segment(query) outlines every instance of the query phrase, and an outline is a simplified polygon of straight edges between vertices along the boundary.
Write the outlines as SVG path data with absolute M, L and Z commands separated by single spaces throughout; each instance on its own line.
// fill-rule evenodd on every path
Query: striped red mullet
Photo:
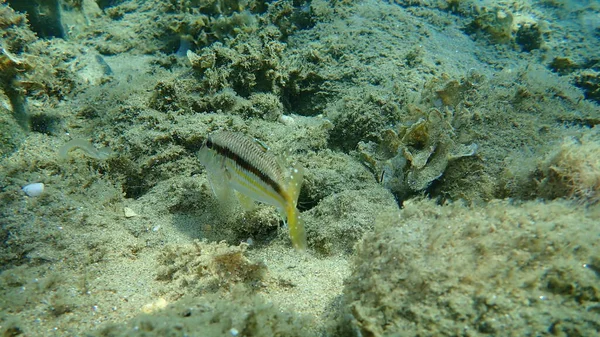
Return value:
M 297 209 L 297 201 L 303 178 L 303 170 L 299 165 L 294 165 L 290 168 L 285 168 L 275 156 L 253 139 L 239 133 L 227 132 L 220 132 L 209 135 L 198 155 L 200 162 L 206 167 L 210 184 L 213 191 L 217 198 L 224 200 L 229 193 L 233 189 L 257 201 L 275 206 L 278 210 L 289 228 L 289 234 L 294 248 L 298 250 L 305 250 L 307 245 L 304 226 Z

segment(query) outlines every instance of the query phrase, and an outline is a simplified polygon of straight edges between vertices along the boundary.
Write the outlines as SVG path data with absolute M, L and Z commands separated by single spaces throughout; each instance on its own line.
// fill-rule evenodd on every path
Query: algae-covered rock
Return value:
M 454 132 L 449 115 L 445 115 L 436 109 L 432 109 L 427 116 L 411 124 L 400 124 L 396 130 L 388 129 L 380 146 L 376 146 L 360 143 L 359 150 L 361 156 L 377 175 L 381 183 L 399 197 L 403 198 L 413 193 L 425 190 L 432 182 L 443 175 L 450 161 L 460 158 L 474 155 L 477 148 L 476 144 L 461 144 L 456 142 Z
M 583 134 L 581 138 L 568 137 L 564 139 L 562 143 L 539 164 L 538 179 L 540 179 L 539 190 L 539 194 L 547 198 L 555 198 L 566 197 L 579 199 L 581 201 L 593 204 L 600 202 L 600 131 L 599 126 Z
M 373 186 L 375 182 L 372 174 L 359 162 L 350 156 L 329 150 L 324 150 L 317 153 L 310 153 L 305 157 L 306 163 L 307 161 L 305 179 L 302 190 L 303 200 L 307 200 L 315 204 L 325 197 L 347 190 L 359 190 L 369 188 Z
M 543 41 L 542 34 L 540 27 L 536 24 L 522 24 L 517 31 L 515 41 L 519 45 L 520 45 L 523 51 L 529 52 L 533 50 L 538 49 L 542 46 Z
M 354 93 L 350 94 L 331 105 L 326 110 L 326 114 L 332 120 L 334 127 L 331 133 L 331 141 L 332 145 L 345 150 L 353 150 L 360 141 L 377 141 L 381 132 L 389 126 L 398 122 L 402 116 L 397 106 L 393 104 L 382 106 L 382 103 L 378 101 L 374 92 L 370 92 L 369 89 L 356 89 Z
M 374 185 L 362 190 L 347 190 L 332 194 L 319 202 L 317 206 L 303 214 L 306 224 L 310 247 L 323 254 L 348 253 L 352 252 L 355 243 L 367 232 L 372 230 L 376 219 L 382 212 L 390 212 L 398 209 L 397 203 L 389 191 L 379 185 Z
M 507 158 L 505 167 L 501 175 L 502 187 L 510 194 L 522 199 L 532 199 L 541 197 L 548 200 L 564 198 L 583 203 L 594 204 L 600 202 L 600 149 L 600 130 L 597 126 L 591 129 L 583 128 L 580 133 L 567 136 L 563 139 L 552 143 L 537 157 L 528 152 L 517 154 Z
M 512 34 L 513 14 L 510 12 L 498 7 L 489 8 L 483 7 L 476 7 L 477 14 L 466 29 L 467 33 L 478 35 L 483 35 L 489 38 L 492 42 L 499 43 L 507 43 L 513 38 Z
M 12 113 L 1 105 L 0 106 L 0 158 L 4 157 L 16 149 L 20 143 L 25 137 L 25 134 L 22 128 L 18 125 L 13 116 Z M 0 95 L 0 101 L 2 98 Z
M 589 70 L 582 73 L 575 78 L 575 84 L 583 90 L 586 98 L 600 104 L 600 73 L 597 71 Z
M 593 322 L 599 322 L 600 289 L 598 282 L 598 258 L 600 251 L 598 220 L 598 209 L 587 209 L 565 202 L 511 204 L 505 201 L 496 201 L 483 208 L 477 209 L 460 205 L 437 206 L 431 201 L 406 201 L 400 213 L 383 215 L 374 232 L 366 235 L 363 242 L 358 245 L 353 272 L 346 284 L 343 301 L 346 307 L 338 332 L 345 335 L 366 336 L 455 336 L 459 335 L 480 336 L 502 335 L 511 336 L 542 335 L 549 331 L 555 334 L 590 336 L 600 333 L 599 326 Z
M 25 89 L 20 81 L 23 77 L 22 75 L 27 71 L 31 70 L 32 66 L 30 62 L 21 57 L 16 55 L 15 51 L 22 51 L 24 42 L 31 42 L 35 38 L 26 25 L 27 22 L 24 15 L 16 13 L 0 1 L 0 28 L 4 32 L 0 40 L 0 102 L 3 110 L 9 109 L 17 123 L 25 130 L 29 130 L 29 118 L 26 107 L 25 100 Z M 11 121 L 5 126 L 9 129 Z M 13 133 L 8 130 L 7 135 Z
M 228 87 L 232 88 L 239 96 L 246 97 L 255 92 L 272 92 L 278 94 L 281 87 L 285 82 L 285 72 L 281 69 L 280 58 L 286 45 L 276 40 L 279 33 L 272 25 L 265 28 L 262 36 L 253 36 L 249 38 L 240 38 L 235 49 L 219 42 L 203 49 L 196 58 L 191 54 L 190 60 L 195 71 L 201 76 L 199 85 L 208 93 L 214 93 Z

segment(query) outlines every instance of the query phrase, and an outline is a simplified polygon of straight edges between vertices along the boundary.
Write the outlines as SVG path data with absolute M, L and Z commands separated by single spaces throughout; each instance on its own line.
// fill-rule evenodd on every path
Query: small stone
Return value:
M 287 126 L 294 124 L 294 122 L 295 122 L 293 117 L 285 115 L 281 115 L 279 118 L 279 122 Z

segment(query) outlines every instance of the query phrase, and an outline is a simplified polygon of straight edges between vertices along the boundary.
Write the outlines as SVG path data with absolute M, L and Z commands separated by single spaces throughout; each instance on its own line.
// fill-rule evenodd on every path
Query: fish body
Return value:
M 269 151 L 255 140 L 239 133 L 229 132 L 218 132 L 208 136 L 198 154 L 199 161 L 207 168 L 208 179 L 214 194 L 219 200 L 227 200 L 232 189 L 254 200 L 275 206 L 287 223 L 291 240 L 295 250 L 306 250 L 306 236 L 303 223 L 297 208 L 297 201 L 303 178 L 303 169 L 297 165 L 287 168 Z

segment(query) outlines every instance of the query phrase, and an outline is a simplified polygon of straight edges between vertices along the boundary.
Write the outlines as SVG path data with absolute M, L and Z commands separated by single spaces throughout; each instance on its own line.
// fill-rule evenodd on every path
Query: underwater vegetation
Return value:
M 0 0 L 0 261 L 0 335 L 5 336 L 431 336 L 593 336 L 599 334 L 600 216 L 600 109 L 598 105 L 598 3 L 590 1 L 302 0 L 263 1 L 243 0 Z M 240 203 L 222 202 L 233 194 Z
M 544 161 L 540 163 L 540 194 L 548 198 L 566 197 L 576 199 L 583 203 L 595 204 L 600 202 L 600 132 L 586 133 L 580 138 L 568 137 L 559 144 L 556 150 L 550 153 Z
M 370 164 L 374 172 L 381 172 L 379 179 L 380 183 L 401 198 L 405 196 L 425 190 L 431 183 L 442 176 L 450 161 L 456 159 L 475 155 L 477 148 L 477 144 L 456 144 L 452 138 L 453 130 L 450 122 L 446 122 L 444 116 L 434 108 L 426 119 L 420 119 L 410 126 L 400 125 L 397 132 L 389 129 L 385 137 L 382 152 L 396 154 L 391 158 L 384 161 L 377 161 L 368 152 L 369 144 L 359 144 L 359 148 L 365 161 Z

